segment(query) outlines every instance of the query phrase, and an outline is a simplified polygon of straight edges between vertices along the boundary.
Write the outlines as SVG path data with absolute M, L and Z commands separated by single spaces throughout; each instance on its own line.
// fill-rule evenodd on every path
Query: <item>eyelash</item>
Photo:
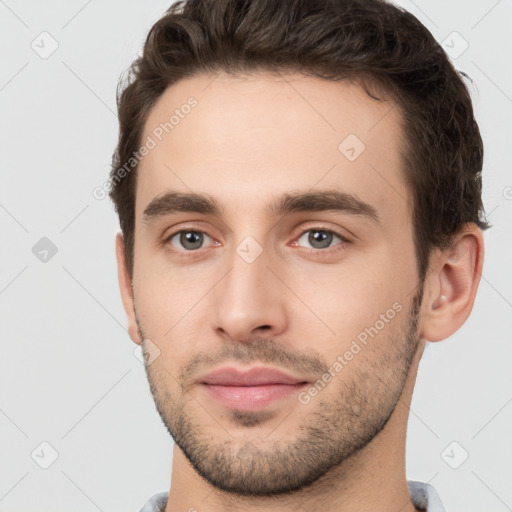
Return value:
M 297 241 L 305 234 L 309 232 L 321 232 L 333 235 L 341 239 L 341 242 L 334 246 L 321 249 L 302 247 L 302 250 L 309 254 L 317 255 L 320 253 L 327 253 L 332 254 L 344 250 L 346 245 L 351 242 L 344 236 L 336 231 L 319 226 L 314 226 L 302 231 L 296 238 Z M 170 242 L 178 234 L 190 232 L 203 234 L 212 239 L 214 239 L 204 231 L 193 228 L 183 228 L 174 232 L 164 239 L 164 244 L 172 247 L 172 252 L 181 254 L 188 253 L 183 257 L 192 257 L 202 248 L 193 250 L 185 250 L 175 249 Z

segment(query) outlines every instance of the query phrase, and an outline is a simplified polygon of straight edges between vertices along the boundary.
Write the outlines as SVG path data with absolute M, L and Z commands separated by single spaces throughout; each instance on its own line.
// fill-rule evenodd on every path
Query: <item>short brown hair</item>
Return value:
M 411 193 L 415 248 L 420 282 L 424 280 L 432 248 L 449 248 L 453 237 L 468 223 L 473 223 L 483 230 L 491 227 L 483 217 L 481 172 L 483 163 L 483 146 L 468 90 L 461 76 L 468 78 L 464 73 L 456 71 L 443 50 L 429 31 L 410 13 L 382 0 L 181 0 L 172 5 L 149 31 L 142 54 L 130 67 L 126 85 L 120 80 L 117 93 L 119 124 L 119 141 L 112 160 L 110 196 L 118 213 L 125 242 L 125 255 L 129 273 L 133 276 L 134 254 L 136 167 L 119 180 L 118 171 L 140 147 L 143 128 L 151 108 L 167 88 L 181 79 L 205 72 L 209 73 L 221 71 L 234 74 L 292 71 L 329 80 L 350 80 L 360 82 L 371 97 L 377 99 L 368 84 L 379 85 L 378 89 L 390 95 L 401 112 L 405 147 L 402 154 L 406 181 Z

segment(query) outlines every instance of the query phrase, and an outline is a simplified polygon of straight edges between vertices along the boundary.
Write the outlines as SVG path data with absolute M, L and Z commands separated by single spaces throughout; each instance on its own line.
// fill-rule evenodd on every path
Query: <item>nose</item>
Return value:
M 215 329 L 222 337 L 241 342 L 248 340 L 256 335 L 271 337 L 277 336 L 287 328 L 287 316 L 283 286 L 275 276 L 275 269 L 273 273 L 269 268 L 269 260 L 264 251 L 260 256 L 250 263 L 235 252 L 231 260 L 231 267 L 215 288 L 211 298 L 212 302 L 210 305 L 214 312 Z

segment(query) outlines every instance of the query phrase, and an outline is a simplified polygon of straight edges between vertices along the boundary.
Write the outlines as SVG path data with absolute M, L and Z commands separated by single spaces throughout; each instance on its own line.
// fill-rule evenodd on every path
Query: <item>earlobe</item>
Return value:
M 126 263 L 124 241 L 122 234 L 118 233 L 116 236 L 116 257 L 117 261 L 119 286 L 124 309 L 127 316 L 128 324 L 128 329 L 130 337 L 134 343 L 139 344 L 142 342 L 142 337 L 136 320 L 132 277 L 129 274 Z
M 425 285 L 429 292 L 424 294 L 427 299 L 423 306 L 423 319 L 421 336 L 430 341 L 440 341 L 450 336 L 462 326 L 469 316 L 473 307 L 483 265 L 484 248 L 482 231 L 475 225 L 471 224 L 455 238 L 451 248 L 442 253 L 437 257 L 433 271 L 429 273 Z

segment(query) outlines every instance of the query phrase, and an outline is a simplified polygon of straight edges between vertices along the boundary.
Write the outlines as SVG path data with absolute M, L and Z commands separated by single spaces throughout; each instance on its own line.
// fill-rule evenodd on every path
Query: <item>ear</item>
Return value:
M 116 236 L 116 255 L 118 270 L 118 278 L 123 305 L 128 319 L 128 328 L 130 337 L 134 343 L 139 344 L 142 342 L 142 338 L 136 319 L 132 284 L 132 280 L 127 268 L 125 257 L 125 247 L 122 233 L 118 233 Z
M 420 336 L 429 341 L 440 341 L 450 336 L 462 326 L 470 314 L 472 310 L 482 271 L 484 255 L 484 245 L 482 231 L 473 223 L 467 225 L 454 239 L 453 244 L 450 249 L 436 253 L 433 258 L 434 261 L 427 276 L 425 286 L 426 293 L 422 308 L 423 318 Z

